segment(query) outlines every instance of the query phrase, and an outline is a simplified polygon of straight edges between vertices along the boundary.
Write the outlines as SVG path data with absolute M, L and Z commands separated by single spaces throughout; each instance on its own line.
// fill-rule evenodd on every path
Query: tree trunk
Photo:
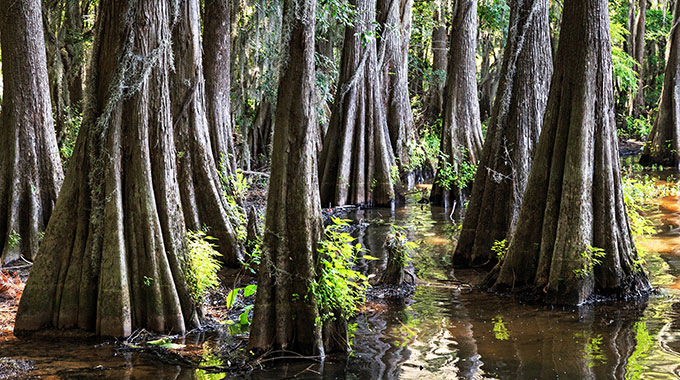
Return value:
M 441 158 L 436 179 L 441 178 L 443 161 L 448 161 L 457 172 L 461 160 L 467 160 L 474 164 L 479 163 L 482 147 L 482 137 L 476 77 L 477 13 L 477 2 L 473 0 L 456 0 L 454 4 L 445 95 L 445 108 L 440 149 L 448 158 Z M 461 201 L 460 189 L 453 188 L 445 189 L 435 180 L 432 192 L 431 201 L 435 204 L 447 204 L 454 200 Z
M 633 38 L 633 53 L 632 58 L 636 61 L 637 65 L 634 68 L 638 76 L 638 89 L 634 96 L 631 96 L 629 103 L 629 114 L 634 117 L 639 117 L 644 110 L 644 93 L 643 89 L 644 85 L 643 77 L 644 73 L 643 66 L 644 62 L 645 44 L 645 28 L 647 4 L 647 0 L 639 0 L 638 4 L 638 14 L 635 20 Z
M 257 168 L 268 166 L 270 159 L 271 143 L 273 131 L 272 108 L 270 103 L 265 96 L 261 101 L 253 124 L 248 131 L 248 144 L 251 157 L 249 161 Z
M 45 40 L 48 54 L 47 63 L 51 97 L 54 111 L 58 143 L 62 144 L 67 132 L 68 124 L 80 108 L 83 96 L 83 68 L 85 61 L 85 56 L 83 16 L 83 9 L 87 10 L 90 6 L 88 1 L 81 8 L 81 2 L 72 0 L 50 0 L 43 3 L 44 15 Z
M 499 88 L 491 118 L 485 144 L 473 187 L 472 193 L 454 255 L 454 264 L 466 265 L 494 264 L 496 260 L 491 250 L 495 241 L 501 241 L 510 235 L 519 211 L 529 174 L 532 159 L 538 138 L 547 100 L 552 67 L 548 18 L 549 0 L 516 0 L 512 4 L 508 34 L 501 71 Z
M 354 0 L 350 3 L 357 7 L 356 19 L 353 25 L 346 28 L 339 84 L 329 125 L 320 159 L 321 199 L 323 205 L 367 204 L 372 205 L 389 205 L 395 198 L 394 188 L 390 174 L 396 164 L 390 140 L 382 91 L 383 84 L 378 65 L 376 42 L 374 34 L 376 17 L 375 2 L 370 0 Z
M 0 5 L 1 22 L 0 27 L 4 84 L 2 111 L 0 119 L 0 265 L 17 259 L 22 256 L 34 260 L 44 230 L 52 212 L 63 178 L 52 118 L 40 4 L 38 0 L 23 1 L 1 0 Z
M 170 82 L 171 100 L 171 110 L 173 117 L 175 141 L 178 157 L 178 177 L 184 217 L 187 228 L 191 230 L 198 230 L 206 226 L 209 228 L 209 234 L 218 239 L 218 250 L 222 255 L 221 259 L 227 266 L 238 267 L 241 252 L 232 223 L 239 223 L 238 217 L 228 213 L 228 206 L 218 176 L 216 163 L 212 152 L 205 105 L 205 88 L 202 69 L 202 54 L 200 42 L 200 4 L 198 0 L 180 0 L 178 4 L 180 17 L 173 29 L 173 53 L 175 60 Z
M 624 50 L 629 56 L 633 57 L 635 54 L 635 24 L 636 20 L 635 15 L 635 7 L 636 0 L 626 0 L 628 4 L 628 9 L 626 21 L 626 30 L 629 32 L 626 36 L 626 40 L 624 43 Z
M 680 13 L 680 1 L 676 1 L 673 13 L 673 22 L 668 41 L 667 59 L 663 85 L 657 120 L 647 139 L 640 160 L 641 165 L 657 164 L 676 167 L 680 167 L 680 89 L 677 84 L 680 80 L 680 29 L 678 25 Z
M 433 61 L 432 65 L 433 77 L 433 81 L 429 84 L 425 109 L 425 119 L 431 125 L 435 124 L 437 119 L 442 116 L 444 104 L 444 87 L 446 79 L 447 59 L 447 47 L 446 24 L 445 20 L 446 10 L 442 3 L 443 0 L 435 0 L 435 12 L 433 19 L 435 26 L 432 33 L 432 51 Z
M 482 121 L 488 120 L 491 116 L 493 106 L 494 96 L 498 85 L 499 79 L 498 71 L 497 67 L 499 59 L 496 59 L 495 54 L 494 38 L 493 33 L 484 33 L 484 37 L 481 38 L 482 45 L 481 50 L 481 54 L 482 60 L 479 75 L 480 79 L 479 84 L 479 98 L 480 116 Z M 491 57 L 495 58 L 493 64 L 491 62 Z
M 496 279 L 489 279 L 496 291 L 529 289 L 549 303 L 578 305 L 599 296 L 620 298 L 640 295 L 651 290 L 646 275 L 636 262 L 638 256 L 632 239 L 621 187 L 613 98 L 611 48 L 609 30 L 608 2 L 604 0 L 569 0 L 565 3 L 559 46 L 542 130 L 524 198 L 532 201 L 523 203 L 508 252 L 502 262 Z
M 412 0 L 377 0 L 377 21 L 381 28 L 381 35 L 378 41 L 378 65 L 381 73 L 382 93 L 386 115 L 391 145 L 400 169 L 405 174 L 403 168 L 408 166 L 410 155 L 406 144 L 414 135 L 413 125 L 414 124 L 409 95 L 408 80 L 408 55 L 411 26 Z
M 135 328 L 144 328 L 159 332 L 181 334 L 198 323 L 184 276 L 183 260 L 186 250 L 186 234 L 177 179 L 177 168 L 169 94 L 169 69 L 171 62 L 171 16 L 174 12 L 167 2 L 147 0 L 126 3 L 110 0 L 100 1 L 86 98 L 88 103 L 71 165 L 21 300 L 15 326 L 15 334 L 47 328 L 77 328 L 92 331 L 101 336 L 129 336 Z
M 231 90 L 230 74 L 231 24 L 230 1 L 220 0 L 207 0 L 204 5 L 203 30 L 203 49 L 204 53 L 203 62 L 205 82 L 206 106 L 208 125 L 213 157 L 220 166 L 225 168 L 228 173 L 234 173 L 236 169 L 236 155 L 233 142 L 231 120 Z
M 317 244 L 321 237 L 322 225 L 318 188 L 315 137 L 317 131 L 314 104 L 315 68 L 314 51 L 315 16 L 316 0 L 285 0 L 284 5 L 284 30 L 289 32 L 284 36 L 284 65 L 279 85 L 271 173 L 266 214 L 263 255 L 258 276 L 258 288 L 248 350 L 266 351 L 271 348 L 289 350 L 308 355 L 325 355 L 316 296 L 309 292 L 309 284 L 314 276 L 317 260 Z

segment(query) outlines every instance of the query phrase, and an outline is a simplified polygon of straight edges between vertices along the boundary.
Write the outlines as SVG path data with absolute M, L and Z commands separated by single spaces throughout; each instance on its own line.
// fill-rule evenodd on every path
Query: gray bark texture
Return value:
M 467 160 L 474 164 L 478 163 L 481 157 L 482 145 L 482 136 L 477 87 L 476 68 L 477 27 L 477 0 L 455 0 L 453 6 L 447 76 L 445 90 L 445 107 L 440 149 L 442 153 L 446 155 L 449 162 L 457 171 L 457 166 L 461 160 Z M 444 189 L 435 182 L 430 201 L 435 204 L 448 204 L 452 199 L 461 200 L 460 189 Z M 442 172 L 438 170 L 438 176 Z
M 389 135 L 385 105 L 382 89 L 384 85 L 378 65 L 377 42 L 374 35 L 375 31 L 376 14 L 375 1 L 367 0 L 353 0 L 349 2 L 356 7 L 356 19 L 353 25 L 346 27 L 339 84 L 329 125 L 320 159 L 320 192 L 322 205 L 366 204 L 371 205 L 389 205 L 395 198 L 394 186 L 390 174 L 396 163 Z
M 258 287 L 248 349 L 264 352 L 270 349 L 285 349 L 308 355 L 325 355 L 323 336 L 316 296 L 309 292 L 309 286 L 314 277 L 317 263 L 317 245 L 323 230 L 319 198 L 315 141 L 318 131 L 314 105 L 315 73 L 315 0 L 285 0 L 284 5 L 284 31 L 285 63 L 280 78 L 276 111 L 271 173 L 266 211 L 262 258 L 258 275 Z
M 414 136 L 414 123 L 408 89 L 408 56 L 411 24 L 412 0 L 377 0 L 377 21 L 380 26 L 380 38 L 378 42 L 378 65 L 381 71 L 382 95 L 385 106 L 387 122 L 391 144 L 400 169 L 409 163 L 409 152 L 406 144 Z
M 648 292 L 651 288 L 646 275 L 635 262 L 638 258 L 632 237 L 622 193 L 614 112 L 608 6 L 606 0 L 567 0 L 564 5 L 563 20 L 553 76 L 543 125 L 516 228 L 505 258 L 487 280 L 498 291 L 531 291 L 547 303 L 578 305 L 599 296 L 617 298 L 634 297 Z M 590 247 L 602 248 L 604 255 L 597 263 Z
M 158 332 L 181 334 L 199 323 L 184 277 L 183 258 L 186 252 L 186 234 L 177 179 L 177 166 L 169 94 L 169 68 L 171 64 L 171 18 L 174 13 L 169 3 L 150 0 L 127 2 L 100 0 L 94 41 L 92 66 L 89 71 L 84 118 L 71 164 L 44 239 L 24 291 L 17 315 L 14 332 L 18 334 L 49 328 L 79 328 L 103 336 L 128 336 L 138 327 Z
M 230 173 L 234 173 L 236 169 L 236 154 L 233 139 L 233 132 L 231 122 L 231 75 L 230 70 L 231 58 L 231 2 L 224 0 L 207 0 L 204 5 L 203 30 L 203 66 L 204 70 L 207 117 L 213 157 L 216 161 Z
M 232 222 L 239 223 L 236 217 L 230 218 L 227 202 L 220 181 L 211 143 L 209 125 L 206 115 L 205 86 L 202 65 L 202 53 L 200 41 L 200 4 L 198 0 L 179 0 L 179 18 L 173 29 L 174 70 L 170 78 L 171 110 L 173 117 L 173 126 L 178 157 L 178 177 L 184 217 L 187 228 L 191 230 L 199 230 L 205 226 L 209 228 L 208 234 L 218 239 L 216 248 L 222 255 L 221 259 L 227 266 L 238 267 L 241 251 Z M 225 172 L 224 176 L 232 173 Z
M 680 13 L 680 1 L 677 1 L 674 6 L 673 17 L 673 22 L 668 40 L 666 64 L 664 79 L 657 120 L 648 137 L 640 159 L 640 165 L 646 165 L 657 164 L 676 167 L 680 166 L 680 30 L 678 26 Z
M 258 108 L 255 119 L 251 127 L 248 131 L 248 143 L 243 143 L 248 149 L 250 157 L 246 160 L 248 166 L 252 162 L 256 169 L 266 165 L 270 160 L 271 150 L 271 146 L 273 131 L 273 123 L 272 106 L 267 98 L 263 96 Z
M 38 0 L 23 1 L 3 0 L 0 4 L 0 35 L 1 39 L 4 89 L 2 108 L 0 115 L 0 265 L 18 259 L 21 255 L 31 260 L 35 258 L 43 231 L 47 225 L 63 180 L 63 175 L 52 118 L 40 4 Z
M 501 241 L 509 237 L 517 217 L 528 178 L 532 159 L 539 135 L 548 96 L 552 67 L 548 18 L 548 0 L 517 0 L 512 3 L 508 36 L 500 76 L 500 82 L 481 158 L 472 189 L 472 193 L 454 255 L 454 263 L 458 265 L 494 265 L 496 260 L 491 248 L 495 241 Z

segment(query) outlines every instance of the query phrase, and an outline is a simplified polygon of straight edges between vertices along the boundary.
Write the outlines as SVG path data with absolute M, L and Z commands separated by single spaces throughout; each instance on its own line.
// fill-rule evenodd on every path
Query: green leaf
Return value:
M 257 289 L 257 285 L 253 284 L 252 284 L 245 287 L 243 293 L 244 298 L 246 298 L 256 293 Z
M 232 289 L 228 294 L 226 298 L 226 305 L 227 309 L 233 308 L 232 307 L 236 298 L 236 296 L 241 288 L 234 288 L 236 289 Z
M 248 316 L 249 312 L 247 310 L 245 311 L 239 315 L 239 321 L 241 325 L 249 325 L 250 323 Z
M 363 255 L 362 258 L 368 260 L 379 260 L 379 258 L 369 255 Z
M 159 339 L 145 342 L 148 345 L 156 345 L 161 346 L 165 344 L 171 343 L 170 339 L 166 337 L 164 337 Z

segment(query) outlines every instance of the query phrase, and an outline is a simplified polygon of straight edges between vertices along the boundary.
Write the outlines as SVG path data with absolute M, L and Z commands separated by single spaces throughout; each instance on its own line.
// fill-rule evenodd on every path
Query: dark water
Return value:
M 371 224 L 360 235 L 359 240 L 369 248 L 373 256 L 381 256 L 382 244 L 391 224 L 405 226 L 412 240 L 419 241 L 422 246 L 413 259 L 421 282 L 410 302 L 370 303 L 356 321 L 352 355 L 348 358 L 330 358 L 323 364 L 308 361 L 290 362 L 258 370 L 243 377 L 255 379 L 301 378 L 308 379 L 589 379 L 663 379 L 680 377 L 680 282 L 676 281 L 680 274 L 680 199 L 669 197 L 660 201 L 660 211 L 649 216 L 663 231 L 643 244 L 656 251 L 647 257 L 654 285 L 660 287 L 660 292 L 643 305 L 629 304 L 604 305 L 564 309 L 521 304 L 514 300 L 479 292 L 458 281 L 452 281 L 447 268 L 456 226 L 445 210 L 412 204 L 395 210 L 381 209 L 359 211 L 351 218 Z M 231 374 L 212 374 L 161 363 L 146 355 L 118 352 L 113 344 L 28 341 L 8 340 L 0 343 L 0 356 L 33 360 L 34 370 L 21 378 L 202 379 L 233 378 Z M 380 273 L 384 264 L 377 260 L 360 263 L 361 269 L 370 273 Z M 456 279 L 469 281 L 483 275 L 472 270 L 454 272 Z M 196 345 L 212 346 L 215 342 L 197 337 Z

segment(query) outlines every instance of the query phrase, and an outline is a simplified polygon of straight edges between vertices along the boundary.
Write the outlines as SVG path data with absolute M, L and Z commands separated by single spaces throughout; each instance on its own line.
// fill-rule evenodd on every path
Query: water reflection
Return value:
M 570 309 L 557 309 L 532 305 L 523 305 L 513 300 L 475 291 L 464 291 L 439 280 L 447 269 L 437 263 L 445 263 L 453 247 L 451 235 L 455 229 L 445 213 L 439 210 L 430 213 L 415 204 L 388 215 L 375 210 L 361 212 L 364 221 L 371 220 L 371 215 L 380 215 L 379 224 L 370 226 L 359 236 L 375 255 L 379 255 L 386 228 L 391 223 L 410 226 L 412 239 L 419 240 L 430 261 L 419 260 L 419 274 L 426 283 L 418 288 L 412 305 L 390 305 L 385 309 L 359 318 L 354 357 L 350 358 L 345 369 L 358 378 L 459 378 L 464 379 L 499 378 L 503 379 L 566 378 L 588 379 L 675 378 L 680 372 L 680 305 L 673 303 L 676 298 L 672 284 L 677 282 L 675 268 L 680 268 L 680 255 L 675 256 L 676 249 L 659 250 L 674 255 L 673 260 L 663 256 L 648 259 L 657 285 L 664 285 L 670 289 L 651 299 L 648 304 L 601 305 Z M 667 199 L 661 213 L 666 221 L 680 217 L 680 205 L 678 199 Z M 679 231 L 669 236 L 656 238 L 656 243 L 676 247 L 680 238 Z M 455 275 L 468 279 L 479 274 L 459 272 Z

